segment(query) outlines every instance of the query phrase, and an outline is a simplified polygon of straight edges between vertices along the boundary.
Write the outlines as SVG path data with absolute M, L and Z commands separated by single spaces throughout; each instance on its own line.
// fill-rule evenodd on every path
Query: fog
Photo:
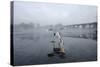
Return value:
M 96 12 L 97 14 L 97 7 L 95 6 L 77 5 L 69 4 L 61 4 L 49 3 L 45 3 L 31 2 L 15 1 L 14 4 L 14 24 L 18 24 L 23 22 L 24 23 L 37 23 L 41 25 L 49 25 L 54 24 L 52 25 L 60 23 L 66 25 L 75 24 L 88 23 L 95 22 L 97 20 L 96 16 L 97 18 L 96 14 L 97 16 Z

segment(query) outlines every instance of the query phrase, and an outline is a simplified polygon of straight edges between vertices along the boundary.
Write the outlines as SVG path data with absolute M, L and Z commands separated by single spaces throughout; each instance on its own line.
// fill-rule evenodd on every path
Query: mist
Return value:
M 97 18 L 96 19 L 97 15 L 97 7 L 95 6 L 77 5 L 71 4 L 61 4 L 47 3 L 31 2 L 24 2 L 18 1 L 14 1 L 14 24 L 27 23 L 37 23 L 41 25 L 53 25 L 61 23 L 61 24 L 66 25 L 76 24 L 89 23 L 96 22 Z

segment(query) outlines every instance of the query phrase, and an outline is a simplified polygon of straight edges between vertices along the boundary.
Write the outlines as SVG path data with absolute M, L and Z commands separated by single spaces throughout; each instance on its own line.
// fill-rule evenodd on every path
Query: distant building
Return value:
M 80 24 L 68 25 L 65 27 L 68 28 L 91 28 L 89 29 L 93 28 L 97 28 L 97 23 L 95 22 L 91 23 Z

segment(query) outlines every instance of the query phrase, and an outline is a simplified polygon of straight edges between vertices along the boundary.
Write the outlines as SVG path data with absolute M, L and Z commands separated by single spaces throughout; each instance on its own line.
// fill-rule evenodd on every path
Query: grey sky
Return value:
M 88 23 L 94 22 L 98 19 L 96 19 L 97 7 L 95 6 L 77 5 L 67 4 L 62 4 L 46 3 L 31 2 L 15 1 L 14 4 L 14 22 L 15 24 L 23 22 L 28 23 L 32 22 L 34 23 L 38 23 L 42 25 L 54 24 L 61 23 L 67 25 L 73 24 Z

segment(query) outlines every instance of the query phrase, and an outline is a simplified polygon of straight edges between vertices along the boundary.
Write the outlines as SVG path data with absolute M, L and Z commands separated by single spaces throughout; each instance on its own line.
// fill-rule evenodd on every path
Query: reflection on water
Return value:
M 74 35 L 73 33 L 71 36 L 71 34 L 67 36 L 70 37 L 81 38 L 90 39 L 97 40 L 97 32 L 92 32 L 94 33 L 82 34 Z
M 71 35 L 67 37 L 72 37 L 81 38 L 90 39 L 97 40 L 97 36 L 93 34 L 82 34 L 78 35 Z
M 18 39 L 25 40 L 30 40 L 37 41 L 41 38 L 40 37 L 39 35 L 36 35 L 28 33 L 25 33 L 21 34 L 15 34 L 15 35 Z

